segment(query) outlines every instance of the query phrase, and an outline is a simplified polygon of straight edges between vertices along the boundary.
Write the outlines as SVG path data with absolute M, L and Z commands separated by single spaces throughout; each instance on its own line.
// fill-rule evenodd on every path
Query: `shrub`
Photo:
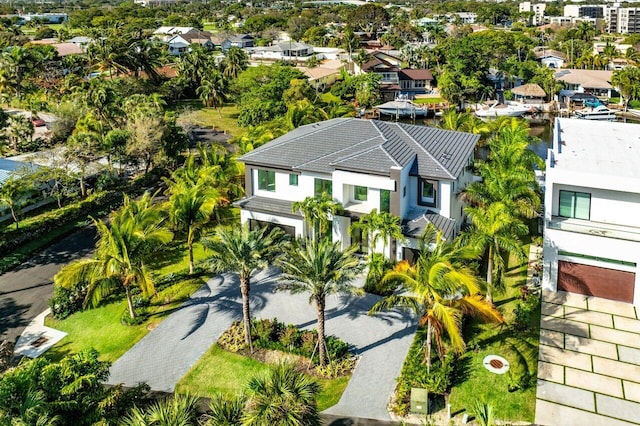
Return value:
M 228 330 L 224 332 L 217 342 L 222 348 L 231 352 L 237 352 L 241 350 L 245 349 L 244 330 L 243 323 L 239 321 L 235 321 L 232 325 Z
M 393 263 L 388 260 L 381 253 L 371 253 L 368 263 L 368 272 L 363 289 L 365 292 L 382 296 L 390 296 L 398 286 L 398 282 L 393 280 L 385 282 L 383 280 L 385 273 L 393 267 Z
M 291 351 L 294 347 L 299 347 L 301 342 L 301 334 L 297 327 L 291 325 L 287 325 L 282 331 L 279 338 L 280 342 Z
M 514 317 L 511 327 L 516 331 L 524 331 L 530 328 L 530 325 L 540 307 L 540 298 L 536 295 L 529 295 L 525 300 L 517 303 L 513 311 Z
M 356 362 L 356 357 L 348 357 L 350 358 L 345 358 L 331 361 L 323 367 L 319 366 L 315 367 L 315 371 L 320 377 L 332 379 L 348 374 L 355 368 Z
M 61 320 L 82 309 L 83 302 L 86 295 L 86 288 L 83 286 L 77 286 L 72 289 L 68 289 L 55 284 L 54 289 L 54 295 L 49 301 L 49 305 L 54 318 Z

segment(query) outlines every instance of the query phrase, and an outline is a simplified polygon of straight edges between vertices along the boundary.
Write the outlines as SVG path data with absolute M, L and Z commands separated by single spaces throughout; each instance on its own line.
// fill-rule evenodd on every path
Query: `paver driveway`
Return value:
M 241 299 L 237 277 L 223 273 L 213 278 L 180 309 L 171 315 L 113 364 L 109 384 L 123 383 L 130 386 L 145 381 L 155 390 L 171 392 L 180 379 L 233 322 L 241 318 Z M 327 300 L 326 319 L 326 333 L 336 335 L 354 346 L 354 351 L 362 357 L 339 403 L 327 410 L 329 414 L 385 420 L 390 419 L 385 408 L 415 332 L 415 322 L 410 314 L 391 312 L 369 317 L 365 312 L 380 298 L 370 295 L 360 298 L 335 296 Z M 258 318 L 274 318 L 306 328 L 315 328 L 316 315 L 315 308 L 308 303 L 308 296 L 273 292 L 277 271 L 271 269 L 262 272 L 254 278 L 251 291 L 252 315 Z
M 586 426 L 615 426 L 640 424 L 640 312 L 632 305 L 626 303 L 562 292 L 555 293 L 543 292 L 536 414 L 536 423 L 541 425 Z

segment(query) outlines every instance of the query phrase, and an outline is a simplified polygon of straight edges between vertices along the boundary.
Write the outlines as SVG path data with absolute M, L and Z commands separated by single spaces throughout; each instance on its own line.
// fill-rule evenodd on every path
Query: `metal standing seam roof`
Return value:
M 446 179 L 456 179 L 462 171 L 478 140 L 478 135 L 415 125 L 349 118 L 338 118 L 318 123 L 303 126 L 256 149 L 240 158 L 245 163 L 259 166 L 330 174 L 335 170 L 345 170 L 388 175 L 392 167 L 411 167 L 411 172 L 419 176 Z
M 446 217 L 435 213 L 424 213 L 423 211 L 413 210 L 408 213 L 408 218 L 403 221 L 403 234 L 408 237 L 415 238 L 420 238 L 423 234 L 426 228 L 431 222 L 438 230 L 442 232 L 442 236 L 447 240 L 451 240 L 453 238 L 455 229 L 455 220 Z
M 257 196 L 252 196 L 235 202 L 234 205 L 246 210 L 274 214 L 282 216 L 295 217 L 302 218 L 301 213 L 292 211 L 293 202 L 279 199 L 269 198 Z

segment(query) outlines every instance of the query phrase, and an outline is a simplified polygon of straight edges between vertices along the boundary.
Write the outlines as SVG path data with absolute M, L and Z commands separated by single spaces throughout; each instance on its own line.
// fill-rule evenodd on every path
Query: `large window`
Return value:
M 380 190 L 380 211 L 383 212 L 390 212 L 390 191 L 388 190 Z
M 568 218 L 572 218 L 590 220 L 590 207 L 591 195 L 588 193 L 560 190 L 559 216 Z
M 420 180 L 419 204 L 424 205 L 435 207 L 436 206 L 437 186 L 437 182 L 435 182 L 424 180 Z
M 355 186 L 354 189 L 354 200 L 357 201 L 363 201 L 361 202 L 367 201 L 368 195 L 368 189 L 367 187 L 359 186 Z
M 324 193 L 329 194 L 327 195 L 332 196 L 332 181 L 330 180 L 320 179 L 316 178 L 314 182 L 314 195 L 318 196 Z
M 276 189 L 275 184 L 275 171 L 262 170 L 258 170 L 258 189 L 268 191 L 275 192 Z

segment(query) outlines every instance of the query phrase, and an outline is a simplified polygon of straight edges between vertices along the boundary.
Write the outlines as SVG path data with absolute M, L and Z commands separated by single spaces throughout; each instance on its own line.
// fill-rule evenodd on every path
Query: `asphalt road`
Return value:
M 5 339 L 15 342 L 24 329 L 33 318 L 48 308 L 48 301 L 53 295 L 52 278 L 62 266 L 72 261 L 89 255 L 94 250 L 96 233 L 94 227 L 86 227 L 62 240 L 34 256 L 28 261 L 11 271 L 0 275 L 0 341 Z

